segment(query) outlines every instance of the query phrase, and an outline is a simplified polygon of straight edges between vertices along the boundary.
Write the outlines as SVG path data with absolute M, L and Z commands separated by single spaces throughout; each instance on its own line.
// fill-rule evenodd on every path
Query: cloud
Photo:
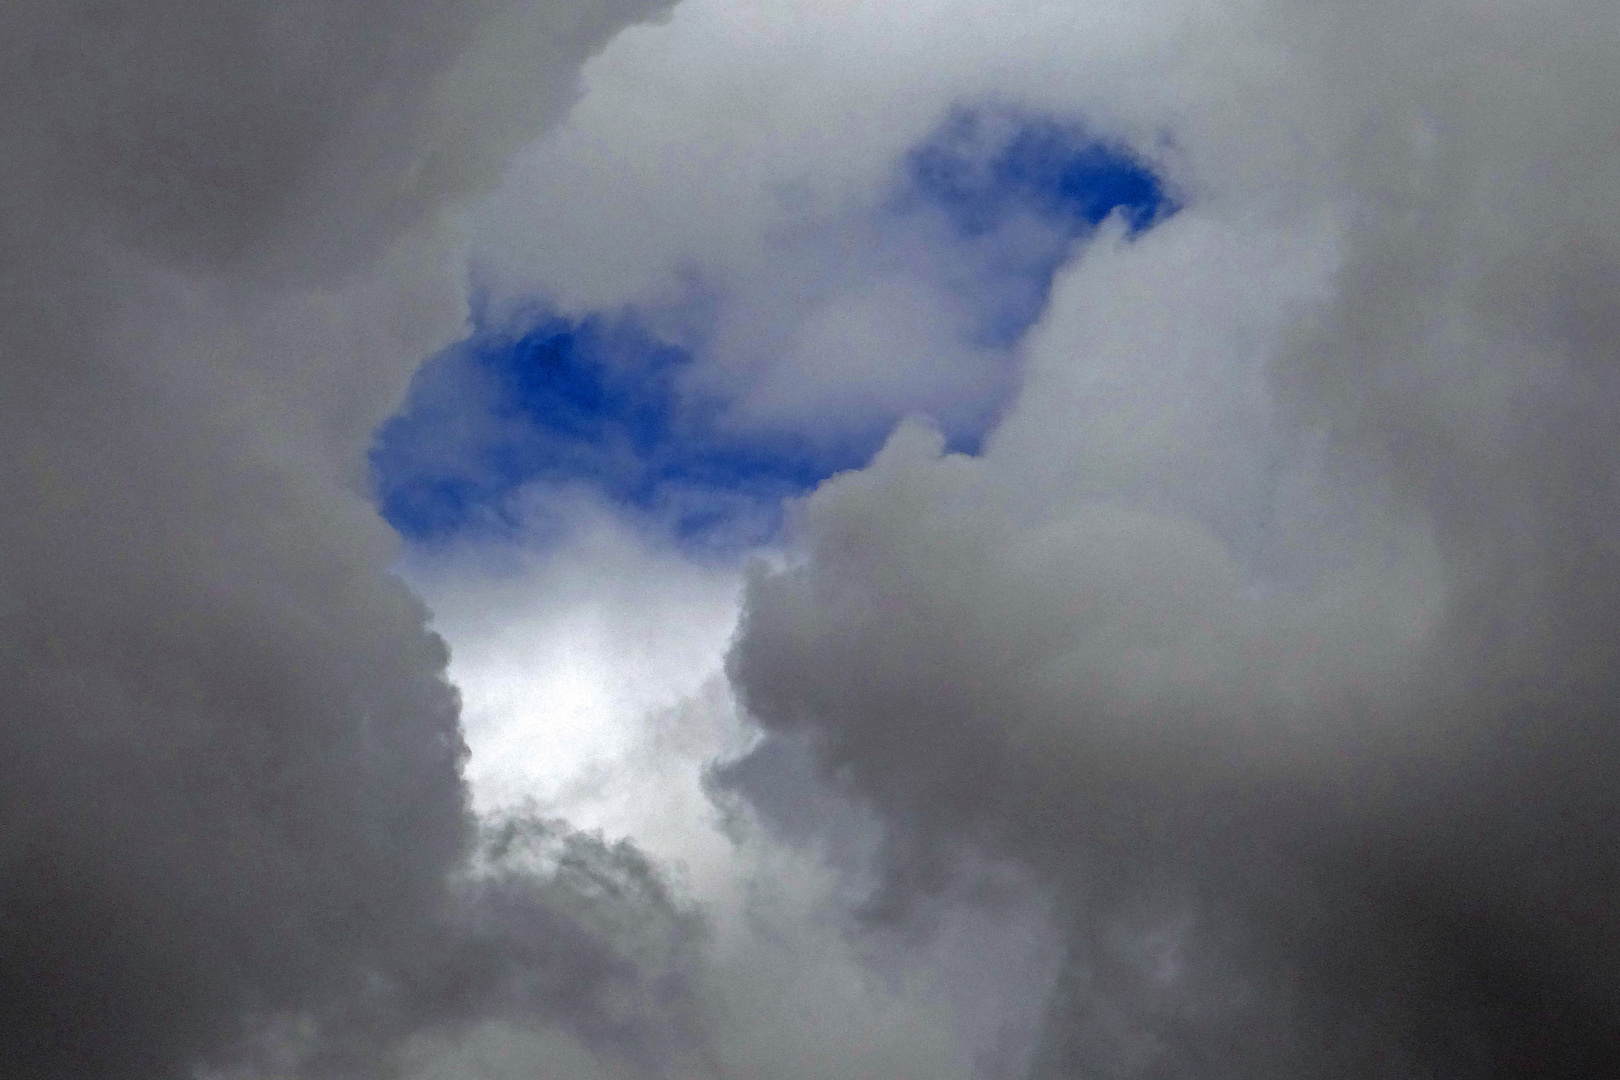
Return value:
M 1 14 L 1 444 L 0 664 L 8 688 L 0 817 L 0 1069 L 29 1076 L 502 1075 L 992 1076 L 1602 1075 L 1613 1070 L 1614 573 L 1615 40 L 1605 5 L 1022 4 L 685 3 L 659 28 L 654 5 L 305 4 L 208 9 L 179 0 L 141 7 L 16 3 Z M 445 545 L 465 579 L 433 585 L 466 644 L 468 696 L 492 731 L 567 680 L 535 658 L 590 669 L 589 715 L 616 724 L 598 819 L 646 830 L 685 870 L 504 799 L 495 819 L 474 817 L 457 698 L 422 604 L 388 574 L 396 542 L 369 506 L 368 450 L 397 525 L 496 519 L 523 540 L 548 513 L 565 521 L 550 555 Z M 776 498 L 817 486 L 793 514 L 792 548 L 750 576 L 728 675 L 764 738 L 743 759 L 706 771 L 704 756 L 747 734 L 715 672 L 737 578 L 668 550 L 695 506 L 738 548 L 773 530 Z M 467 334 L 462 260 L 477 269 L 479 316 Z M 429 354 L 401 419 L 372 438 Z M 475 580 L 503 557 L 530 575 Z M 551 348 L 543 378 L 514 361 Z
M 715 763 L 737 759 L 758 736 L 738 714 L 721 669 L 742 579 L 733 566 L 691 562 L 659 536 L 626 525 L 608 506 L 577 512 L 568 543 L 523 551 L 474 538 L 455 548 L 416 549 L 407 561 L 407 575 L 435 608 L 435 625 L 456 647 L 450 673 L 464 693 L 473 802 L 485 812 L 565 815 L 576 828 L 632 837 L 691 911 L 702 912 L 704 932 L 695 948 L 673 949 L 687 995 L 675 1002 L 695 1014 L 709 1076 L 813 1077 L 878 1076 L 1017 1076 L 1052 979 L 1051 940 L 1041 895 L 1000 867 L 987 868 L 979 881 L 933 905 L 926 920 L 904 919 L 880 928 L 851 914 L 869 888 L 874 821 L 858 807 L 845 807 L 841 844 L 781 843 L 778 826 L 796 811 L 794 794 L 820 796 L 811 763 L 747 757 L 741 776 Z M 457 1068 L 495 1077 L 541 1066 L 589 1076 L 632 1060 L 608 1047 L 585 1048 L 567 1029 L 532 1029 L 496 1019 L 470 1034 L 423 1042 L 413 1076 L 455 1075 Z M 644 1039 L 669 1029 L 672 1009 L 638 1009 Z M 780 797 L 773 807 L 752 795 L 768 791 Z
M 385 573 L 394 545 L 364 499 L 362 450 L 417 360 L 450 337 L 463 315 L 446 211 L 492 183 L 503 159 L 567 107 L 580 63 L 626 22 L 656 14 L 650 5 L 351 4 L 214 6 L 177 2 L 152 5 L 16 4 L 0 16 L 7 158 L 0 175 L 5 522 L 0 523 L 0 664 L 8 690 L 0 749 L 8 765 L 0 810 L 0 1071 L 37 1077 L 186 1076 L 204 1062 L 224 1066 L 260 1022 L 320 1025 L 317 1044 L 364 1046 L 349 1072 L 382 1075 L 396 1040 L 417 1026 L 461 1023 L 496 998 L 610 1041 L 593 987 L 634 984 L 640 959 L 617 955 L 611 932 L 562 904 L 575 878 L 498 874 L 466 892 L 446 891 L 475 840 L 460 771 L 465 754 L 443 643 L 424 630 L 422 606 Z M 669 913 L 669 904 L 624 852 L 564 838 L 579 867 L 634 880 L 601 908 Z M 369 979 L 399 985 L 400 1021 L 374 1025 L 338 1006 Z M 552 958 L 519 987 L 525 948 Z
M 1019 396 L 977 457 L 950 454 L 927 422 L 902 425 L 870 468 L 830 479 L 800 508 L 796 564 L 754 576 L 729 670 L 748 708 L 778 738 L 814 747 L 828 781 L 878 807 L 888 826 L 889 891 L 900 905 L 940 888 L 963 845 L 1019 859 L 1055 892 L 1068 955 L 1032 1076 L 1593 1075 L 1614 1069 L 1620 1027 L 1613 1005 L 1613 712 L 1614 472 L 1612 396 L 1614 224 L 1613 39 L 1590 6 L 1309 8 L 1278 3 L 1234 13 L 1207 39 L 1192 28 L 1153 94 L 1128 77 L 1106 84 L 1121 115 L 1164 121 L 1184 209 L 1135 241 L 1095 241 L 1063 275 L 1033 336 Z

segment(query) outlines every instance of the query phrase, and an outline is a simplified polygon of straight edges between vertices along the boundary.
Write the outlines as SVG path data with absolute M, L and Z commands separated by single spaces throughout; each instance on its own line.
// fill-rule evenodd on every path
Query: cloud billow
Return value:
M 1175 132 L 1189 181 L 1184 209 L 1134 242 L 1095 243 L 1064 271 L 1028 347 L 1022 391 L 977 458 L 949 454 L 926 422 L 903 425 L 868 469 L 827 482 L 798 509 L 799 561 L 753 579 L 729 669 L 745 703 L 772 733 L 815 749 L 830 778 L 884 813 L 893 903 L 936 889 L 963 845 L 1032 867 L 1054 895 L 1068 950 L 1033 1076 L 1584 1076 L 1611 1073 L 1620 1059 L 1620 1015 L 1614 1008 L 1615 654 L 1613 398 L 1615 217 L 1613 36 L 1592 7 L 1502 12 L 1494 22 L 1446 4 L 1322 17 L 1278 4 L 1248 30 L 1279 59 L 1258 84 L 1224 68 L 1166 71 L 1194 108 Z M 1266 147 L 1268 176 L 1244 156 Z
M 5 165 L 0 167 L 5 521 L 0 526 L 0 665 L 8 691 L 0 750 L 6 762 L 0 816 L 0 1072 L 27 1077 L 192 1076 L 205 1063 L 223 1068 L 277 1016 L 287 1075 L 303 1053 L 351 1040 L 365 1048 L 355 1075 L 387 1075 L 402 1038 L 509 1000 L 516 1012 L 582 1025 L 603 987 L 640 978 L 607 927 L 563 912 L 569 881 L 542 866 L 448 892 L 476 841 L 460 770 L 465 754 L 443 643 L 424 629 L 424 609 L 386 570 L 394 547 L 356 482 L 363 447 L 418 358 L 443 342 L 462 314 L 443 212 L 491 184 L 504 157 L 567 107 L 580 63 L 624 24 L 656 13 L 652 5 L 606 3 L 578 9 L 430 3 L 212 6 L 180 2 L 152 5 L 16 4 L 2 14 Z M 336 1002 L 354 982 L 414 978 L 419 991 L 402 1022 L 352 1024 Z M 567 991 L 506 991 L 534 935 L 547 943 Z M 626 889 L 598 904 L 650 912 L 664 897 Z M 584 845 L 575 858 L 612 868 L 617 855 Z M 595 1028 L 588 1037 L 624 1041 L 624 1030 Z M 436 941 L 437 962 L 418 953 L 421 938 Z

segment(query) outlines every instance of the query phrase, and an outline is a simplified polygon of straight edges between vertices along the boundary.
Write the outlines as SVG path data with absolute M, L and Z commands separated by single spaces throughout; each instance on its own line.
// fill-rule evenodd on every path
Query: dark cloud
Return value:
M 1620 742 L 1614 731 L 1620 579 L 1616 545 L 1617 180 L 1613 133 L 1620 40 L 1594 6 L 1484 10 L 1435 3 L 1416 10 L 1272 7 L 1258 37 L 1284 59 L 1263 78 L 1207 70 L 1194 90 L 1235 110 L 1187 134 L 1193 165 L 1212 181 L 1192 188 L 1183 214 L 1133 242 L 1096 246 L 1072 273 L 1034 339 L 1023 397 L 977 459 L 944 454 L 924 426 L 904 426 L 870 468 L 829 481 L 801 510 L 802 562 L 754 579 L 730 669 L 749 707 L 779 738 L 816 746 L 826 774 L 884 811 L 895 897 L 939 890 L 962 843 L 1022 860 L 1053 889 L 1069 954 L 1034 1070 L 1035 1077 L 1601 1076 L 1620 1068 L 1615 889 Z M 1274 191 L 1247 191 L 1238 151 L 1263 144 L 1306 148 L 1277 165 Z M 1316 266 L 1282 235 L 1306 236 L 1297 207 L 1314 203 L 1336 236 Z
M 455 875 L 433 911 L 413 925 L 384 964 L 356 968 L 321 1001 L 289 1018 L 272 1013 L 253 1016 L 234 1053 L 273 1075 L 280 1071 L 315 1077 L 367 1077 L 405 1073 L 411 1057 L 432 1057 L 435 1043 L 452 1047 L 477 1029 L 532 1030 L 535 1026 L 560 1028 L 615 1067 L 650 1077 L 707 1065 L 699 1002 L 700 951 L 707 933 L 704 923 L 674 897 L 658 871 L 628 843 L 611 844 L 525 812 L 506 812 L 483 823 L 468 869 Z M 530 1069 L 547 1064 L 542 1052 L 531 1056 Z
M 356 1075 L 383 1071 L 390 1043 L 420 1024 L 470 1020 L 492 1003 L 588 1028 L 599 1022 L 597 986 L 624 982 L 641 959 L 614 953 L 613 935 L 564 904 L 582 874 L 618 875 L 600 906 L 669 918 L 669 902 L 630 854 L 564 839 L 566 872 L 492 872 L 471 885 L 450 883 L 475 841 L 459 768 L 465 754 L 443 644 L 425 631 L 422 607 L 386 573 L 392 542 L 355 489 L 364 442 L 419 358 L 451 334 L 461 314 L 440 212 L 491 182 L 500 160 L 568 104 L 580 62 L 621 26 L 654 13 L 655 5 L 24 3 L 0 13 L 3 163 L 0 167 L 0 439 L 8 465 L 0 482 L 0 667 L 7 690 L 0 744 L 0 1072 L 32 1077 L 185 1076 L 201 1061 L 222 1063 L 260 1017 L 324 1018 L 321 1046 L 365 1028 L 338 1008 L 357 979 L 398 983 L 396 1014 L 345 1068 Z

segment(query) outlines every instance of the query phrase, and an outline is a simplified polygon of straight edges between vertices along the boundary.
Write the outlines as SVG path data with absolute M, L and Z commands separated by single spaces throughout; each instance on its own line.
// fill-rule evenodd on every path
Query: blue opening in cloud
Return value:
M 1094 139 L 1080 126 L 1005 110 L 956 109 L 931 138 L 908 154 L 908 172 L 917 195 L 942 207 L 964 234 L 975 235 L 990 232 L 1016 213 L 1036 213 L 1061 224 L 1071 236 L 1081 235 L 1119 210 L 1131 232 L 1140 231 L 1174 208 L 1160 179 L 1128 149 Z
M 856 457 L 812 452 L 788 434 L 743 439 L 718 432 L 703 404 L 682 398 L 676 378 L 692 354 L 652 338 L 630 317 L 573 320 L 550 318 L 518 331 L 474 320 L 474 333 L 425 364 L 413 384 L 404 409 L 380 429 L 370 457 L 382 514 L 404 537 L 419 542 L 442 541 L 466 532 L 544 534 L 545 521 L 534 521 L 535 505 L 513 501 L 522 488 L 582 491 L 657 521 L 683 543 L 726 549 L 758 543 L 775 530 L 781 501 L 814 485 L 832 471 L 859 463 Z
M 686 548 L 729 554 L 767 540 L 779 526 L 782 503 L 842 469 L 859 466 L 877 449 L 889 427 L 881 424 L 835 445 L 781 431 L 740 433 L 715 421 L 728 403 L 697 399 L 683 389 L 681 374 L 701 352 L 701 342 L 681 348 L 656 338 L 630 313 L 579 319 L 541 318 L 512 326 L 476 309 L 469 336 L 426 363 L 415 379 L 403 410 L 380 429 L 370 458 L 383 516 L 408 540 L 431 544 L 471 535 L 545 534 L 546 495 L 581 491 L 654 524 Z M 948 234 L 940 259 L 960 263 L 951 284 L 979 314 L 978 344 L 1010 345 L 1029 327 L 1043 306 L 1054 274 L 1076 242 L 1117 211 L 1134 234 L 1176 209 L 1156 176 L 1130 153 L 1092 138 L 1075 125 L 998 110 L 958 110 L 904 161 L 899 187 L 886 212 L 900 220 L 944 220 Z M 973 451 L 983 431 L 970 431 L 953 438 L 953 448 Z M 986 401 L 981 411 L 988 425 L 999 403 Z M 1039 224 L 1035 230 L 1010 228 L 1019 222 Z
M 1008 108 L 975 109 L 957 108 L 931 136 L 906 156 L 905 183 L 894 206 L 900 214 L 935 213 L 944 216 L 959 245 L 982 250 L 983 268 L 966 286 L 976 291 L 981 312 L 976 340 L 980 344 L 1005 347 L 1020 338 L 1042 311 L 1055 274 L 1079 242 L 1114 213 L 1119 213 L 1132 236 L 1174 213 L 1178 207 L 1158 176 L 1128 148 L 1091 136 L 1083 126 Z

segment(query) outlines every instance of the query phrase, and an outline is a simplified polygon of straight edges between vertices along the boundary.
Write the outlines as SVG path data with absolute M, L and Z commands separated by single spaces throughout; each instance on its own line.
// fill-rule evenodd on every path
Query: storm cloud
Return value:
M 279 1074 L 384 1075 L 404 1037 L 512 1012 L 570 1024 L 585 1038 L 634 1049 L 641 1012 L 610 1023 L 607 1000 L 626 1001 L 655 959 L 634 955 L 614 921 L 685 919 L 635 853 L 552 830 L 567 859 L 496 858 L 476 874 L 466 864 L 480 845 L 462 782 L 464 749 L 443 643 L 424 629 L 424 609 L 387 570 L 395 544 L 367 502 L 363 449 L 419 359 L 456 332 L 463 304 L 444 212 L 493 183 L 503 159 L 567 109 L 581 62 L 626 23 L 658 14 L 655 5 L 20 3 L 0 14 L 0 141 L 0 318 L 4 455 L 0 643 L 6 698 L 0 734 L 0 1072 L 33 1077 L 187 1076 L 275 1044 Z
M 1068 951 L 1033 1076 L 1592 1076 L 1615 1071 L 1620 1052 L 1615 993 L 1616 662 L 1616 266 L 1616 32 L 1596 5 L 1260 5 L 1221 23 L 1243 60 L 1190 38 L 1163 69 L 1173 133 L 1162 166 L 1184 181 L 1184 210 L 1140 238 L 1098 239 L 1065 271 L 1029 340 L 1020 394 L 978 457 L 949 454 L 926 420 L 904 424 L 869 468 L 832 478 L 799 508 L 795 564 L 753 577 L 730 669 L 745 703 L 775 735 L 815 752 L 830 783 L 878 808 L 887 823 L 887 902 L 902 906 L 943 887 L 963 848 L 1010 857 L 1034 869 L 1054 898 Z

